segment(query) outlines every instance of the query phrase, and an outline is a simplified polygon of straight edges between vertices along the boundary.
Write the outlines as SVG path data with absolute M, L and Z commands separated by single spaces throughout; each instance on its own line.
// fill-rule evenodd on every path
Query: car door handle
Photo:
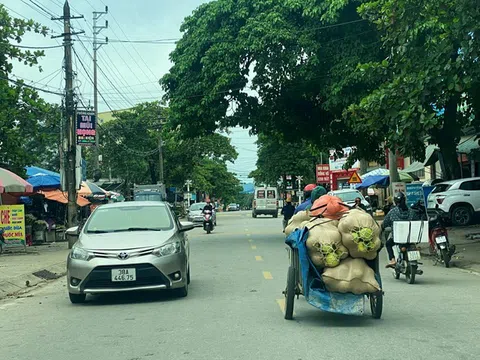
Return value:
M 464 196 L 468 196 L 468 197 L 472 195 L 468 194 L 464 194 Z

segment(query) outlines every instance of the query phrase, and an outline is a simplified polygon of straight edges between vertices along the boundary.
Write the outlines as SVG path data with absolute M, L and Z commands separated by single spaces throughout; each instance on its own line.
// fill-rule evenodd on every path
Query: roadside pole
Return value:
M 67 145 L 65 154 L 63 154 L 64 158 L 66 188 L 68 195 L 67 218 L 67 228 L 74 227 L 77 223 L 77 210 L 76 163 L 76 155 L 77 149 L 76 138 L 75 109 L 73 85 L 72 48 L 72 35 L 82 34 L 83 31 L 72 33 L 71 28 L 70 20 L 83 18 L 83 16 L 71 16 L 68 0 L 66 0 L 63 9 L 63 17 L 57 18 L 52 18 L 52 20 L 63 20 L 64 26 L 64 33 L 58 36 L 51 37 L 63 37 L 64 41 L 65 73 L 66 80 L 65 89 L 65 113 L 66 117 L 65 136 Z

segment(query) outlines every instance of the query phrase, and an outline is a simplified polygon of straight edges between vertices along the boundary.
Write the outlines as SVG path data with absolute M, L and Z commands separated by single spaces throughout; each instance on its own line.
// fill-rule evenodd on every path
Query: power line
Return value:
M 136 53 L 140 58 L 143 63 L 150 73 L 152 74 L 153 78 L 156 78 L 156 76 L 147 64 L 144 59 L 138 52 L 136 49 L 137 48 L 133 48 Z M 128 39 L 127 35 L 126 34 L 112 13 L 111 16 L 114 21 L 124 36 Z M 142 67 L 140 67 L 140 68 L 145 76 L 147 77 L 146 73 L 144 72 Z M 104 2 L 105 1 L 101 0 L 104 5 L 107 6 Z M 112 31 L 114 34 L 114 35 L 116 34 Z
M 26 84 L 22 81 L 26 81 L 24 79 L 18 78 L 21 80 L 16 80 L 5 77 L 0 75 L 0 79 L 6 80 L 17 85 L 33 89 L 39 91 L 51 94 L 62 96 L 64 96 L 64 94 L 62 93 L 52 91 L 44 89 L 42 89 L 38 87 Z
M 119 140 L 114 137 L 105 129 L 98 123 L 97 122 L 98 127 L 105 133 L 114 140 L 117 144 L 122 146 L 125 150 L 137 155 L 144 156 L 149 156 L 153 155 L 159 151 L 159 149 L 157 148 L 148 152 L 141 152 L 131 149 L 128 147 L 122 144 Z M 74 53 L 88 77 L 92 84 L 94 84 L 92 77 L 89 75 L 84 64 L 83 63 L 74 48 L 72 48 L 72 49 Z M 112 112 L 114 111 L 103 96 L 103 94 L 97 89 L 98 93 Z
M 19 45 L 8 43 L 9 44 L 3 43 L 2 42 L 1 46 L 10 46 L 23 49 L 38 49 L 36 50 L 49 49 L 60 48 L 64 46 L 62 45 L 42 46 L 31 46 Z

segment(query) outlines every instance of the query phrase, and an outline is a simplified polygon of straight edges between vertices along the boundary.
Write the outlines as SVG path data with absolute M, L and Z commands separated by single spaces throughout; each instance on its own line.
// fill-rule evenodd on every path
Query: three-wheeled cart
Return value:
M 284 291 L 285 299 L 285 319 L 289 320 L 293 319 L 294 304 L 295 298 L 303 295 L 309 304 L 323 311 L 337 313 L 353 315 L 364 315 L 365 301 L 369 300 L 372 317 L 376 319 L 380 319 L 382 314 L 383 304 L 383 291 L 381 290 L 375 293 L 371 293 L 358 295 L 351 293 L 336 293 L 327 291 L 321 277 L 321 275 L 309 258 L 306 246 L 306 240 L 308 236 L 308 228 L 296 230 L 288 236 L 285 242 L 288 246 L 290 264 L 288 269 L 286 290 Z M 382 289 L 381 279 L 379 271 L 379 261 L 377 256 L 374 260 L 365 262 L 375 271 L 375 278 Z

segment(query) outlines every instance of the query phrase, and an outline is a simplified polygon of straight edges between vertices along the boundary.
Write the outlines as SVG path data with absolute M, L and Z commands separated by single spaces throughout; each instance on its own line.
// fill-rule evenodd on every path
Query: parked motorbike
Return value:
M 6 245 L 4 235 L 3 237 L 4 229 L 2 228 L 0 228 L 0 255 L 3 251 L 4 245 Z
M 449 268 L 451 259 L 456 250 L 455 245 L 450 245 L 448 238 L 448 233 L 445 224 L 446 220 L 447 220 L 443 214 L 437 210 L 433 209 L 428 209 L 428 213 L 426 210 L 424 205 L 419 201 L 410 207 L 418 213 L 422 220 L 427 220 L 428 215 L 429 233 L 429 242 L 430 252 L 435 258 L 437 262 L 442 262 L 446 268 Z
M 214 224 L 213 215 L 212 211 L 207 210 L 203 212 L 203 228 L 209 235 L 214 228 Z
M 423 270 L 419 269 L 419 265 L 423 265 L 423 263 L 419 262 L 421 258 L 420 252 L 417 247 L 417 243 L 408 243 L 406 244 L 395 244 L 398 248 L 398 253 L 394 270 L 393 275 L 395 279 L 399 279 L 401 274 L 405 275 L 406 279 L 409 284 L 414 284 L 416 275 L 423 275 Z M 388 240 L 392 235 L 392 228 L 388 227 L 389 228 L 385 228 L 383 236 Z

